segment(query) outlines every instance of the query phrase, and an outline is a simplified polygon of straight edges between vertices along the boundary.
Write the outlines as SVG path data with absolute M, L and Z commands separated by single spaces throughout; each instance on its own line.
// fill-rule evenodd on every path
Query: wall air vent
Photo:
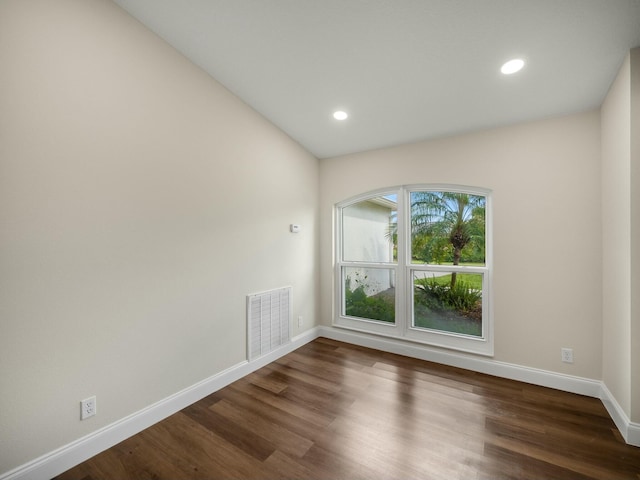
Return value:
M 281 288 L 247 296 L 247 304 L 248 360 L 251 361 L 268 353 L 280 346 L 290 342 L 291 336 L 291 321 L 292 287 L 287 287 Z

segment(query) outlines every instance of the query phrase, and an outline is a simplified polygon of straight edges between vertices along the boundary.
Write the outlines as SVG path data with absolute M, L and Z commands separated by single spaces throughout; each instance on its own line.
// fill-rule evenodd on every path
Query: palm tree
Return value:
M 442 244 L 445 238 L 452 247 L 452 255 L 453 265 L 459 265 L 463 249 L 468 245 L 476 245 L 484 249 L 484 221 L 485 197 L 463 193 L 430 191 L 411 192 L 411 228 L 413 237 L 426 236 L 436 243 Z M 451 289 L 455 286 L 457 278 L 456 272 L 452 272 L 451 279 Z

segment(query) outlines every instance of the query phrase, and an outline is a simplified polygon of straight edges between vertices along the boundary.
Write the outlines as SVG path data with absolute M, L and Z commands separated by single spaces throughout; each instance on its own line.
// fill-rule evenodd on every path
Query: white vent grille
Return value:
M 247 296 L 248 342 L 248 351 L 249 361 L 253 360 L 272 351 L 277 347 L 290 342 L 291 308 L 292 294 L 290 286 Z

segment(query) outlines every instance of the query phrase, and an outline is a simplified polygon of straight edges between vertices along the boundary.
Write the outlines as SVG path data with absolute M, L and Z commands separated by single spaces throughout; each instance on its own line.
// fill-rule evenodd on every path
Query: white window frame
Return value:
M 371 191 L 351 198 L 335 205 L 335 239 L 334 316 L 333 325 L 337 327 L 385 336 L 443 348 L 489 356 L 494 354 L 492 279 L 492 196 L 490 190 L 484 188 L 445 184 L 417 184 L 393 187 Z M 484 196 L 486 200 L 485 211 L 485 266 L 411 264 L 411 258 L 410 205 L 410 194 L 416 191 L 436 191 L 462 193 Z M 468 273 L 475 273 L 483 275 L 482 310 L 482 337 L 416 327 L 412 325 L 414 295 L 413 276 L 414 271 L 434 271 Z M 397 262 L 361 262 L 345 261 L 343 255 L 343 242 L 342 209 L 370 198 L 391 194 L 397 194 L 397 217 L 398 227 Z M 395 324 L 347 316 L 343 313 L 344 299 L 344 286 L 343 270 L 348 267 L 363 268 L 394 268 L 396 281 Z
M 334 325 L 344 327 L 353 330 L 395 337 L 400 337 L 398 323 L 402 308 L 396 297 L 395 323 L 393 323 L 348 316 L 343 313 L 343 307 L 345 303 L 345 293 L 343 288 L 344 282 L 343 272 L 345 268 L 387 268 L 395 271 L 396 289 L 398 289 L 398 283 L 404 280 L 398 262 L 383 262 L 349 261 L 343 260 L 344 254 L 342 216 L 342 209 L 374 197 L 400 193 L 396 187 L 386 189 L 376 190 L 359 195 L 337 205 L 335 211 L 337 212 L 335 253 L 336 251 L 335 271 L 336 299 L 334 321 Z M 398 208 L 397 215 L 399 219 L 402 214 Z M 398 260 L 400 257 L 400 252 L 398 252 Z

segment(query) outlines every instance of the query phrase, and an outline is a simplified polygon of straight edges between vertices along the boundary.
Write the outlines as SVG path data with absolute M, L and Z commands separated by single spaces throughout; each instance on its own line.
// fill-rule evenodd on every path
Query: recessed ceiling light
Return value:
M 342 111 L 337 111 L 333 113 L 333 117 L 337 120 L 345 120 L 347 117 L 348 119 L 348 114 L 346 112 Z
M 521 59 L 513 59 L 502 65 L 501 70 L 502 74 L 509 75 L 515 73 L 521 70 L 524 65 L 524 61 Z

